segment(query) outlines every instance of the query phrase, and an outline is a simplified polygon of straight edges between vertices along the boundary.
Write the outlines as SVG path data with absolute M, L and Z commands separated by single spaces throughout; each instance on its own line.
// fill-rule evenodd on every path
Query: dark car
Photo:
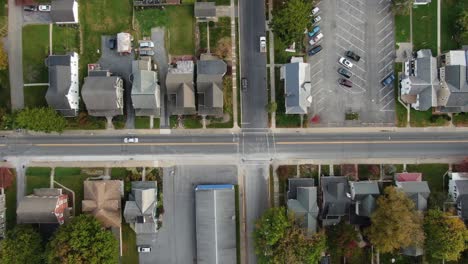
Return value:
M 357 62 L 360 60 L 360 56 L 358 56 L 358 55 L 351 51 L 346 51 L 345 54 L 347 57 L 352 59 Z
M 113 50 L 114 49 L 116 48 L 116 39 L 114 38 L 112 38 L 108 40 L 108 45 L 109 49 Z
M 241 83 L 241 87 L 243 91 L 246 91 L 248 86 L 248 82 L 246 78 L 242 78 Z
M 385 86 L 389 85 L 394 81 L 395 77 L 393 73 L 387 77 L 381 82 L 383 86 Z
M 139 53 L 141 57 L 142 56 L 153 56 L 155 54 L 153 50 L 151 49 L 140 49 Z
M 343 76 L 347 78 L 351 78 L 352 74 L 351 72 L 345 69 L 340 67 L 338 70 L 338 73 Z
M 37 6 L 31 5 L 26 5 L 28 6 L 24 6 L 23 9 L 25 11 L 29 11 L 33 12 L 34 11 L 38 11 L 38 10 Z
M 308 55 L 311 56 L 312 56 L 318 53 L 322 50 L 322 46 L 320 45 L 316 45 L 318 46 L 315 46 L 311 49 L 308 51 Z
M 352 87 L 352 82 L 346 79 L 340 78 L 339 80 L 339 84 L 340 84 L 347 87 Z

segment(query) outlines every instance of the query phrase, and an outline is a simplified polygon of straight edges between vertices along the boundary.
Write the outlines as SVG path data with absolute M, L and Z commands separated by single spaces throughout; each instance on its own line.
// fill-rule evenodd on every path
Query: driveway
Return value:
M 154 50 L 155 54 L 153 59 L 158 66 L 159 79 L 160 85 L 160 102 L 161 106 L 160 127 L 163 128 L 169 128 L 169 117 L 166 105 L 167 105 L 167 91 L 165 86 L 168 69 L 168 64 L 167 53 L 165 47 L 165 32 L 164 28 L 158 28 L 152 28 L 151 33 L 151 38 L 155 45 Z
M 22 56 L 22 28 L 23 24 L 22 7 L 15 5 L 15 0 L 8 0 L 8 54 L 9 72 L 11 95 L 11 105 L 13 110 L 24 108 L 24 90 Z
M 41 12 L 37 11 L 33 12 L 29 11 L 23 11 L 23 20 L 25 25 L 28 24 L 48 24 L 52 23 L 52 18 L 51 20 L 50 12 Z
M 194 187 L 199 184 L 215 184 L 220 183 L 237 184 L 237 168 L 234 166 L 178 166 L 164 169 L 163 184 L 163 192 L 164 214 L 162 220 L 162 226 L 154 236 L 137 236 L 137 245 L 151 245 L 152 249 L 150 253 L 144 253 L 140 254 L 140 263 L 148 263 L 183 264 L 196 263 L 195 211 L 194 207 L 195 203 Z
M 325 38 L 320 43 L 324 49 L 318 54 L 308 58 L 311 68 L 311 79 L 313 100 L 309 118 L 313 115 L 319 115 L 321 122 L 320 126 L 394 126 L 394 116 L 395 99 L 392 86 L 383 87 L 380 82 L 393 71 L 393 65 L 395 54 L 393 16 L 391 12 L 391 0 L 337 0 L 335 1 L 321 1 L 318 6 L 321 10 L 319 14 L 323 19 L 318 23 Z M 341 67 L 338 63 L 339 58 L 343 56 L 348 49 L 362 57 L 359 62 L 350 60 L 354 65 L 350 70 L 353 76 L 349 79 L 354 83 L 352 89 L 337 84 L 340 77 L 336 70 Z M 349 121 L 345 120 L 345 113 L 350 111 L 359 113 L 359 120 Z

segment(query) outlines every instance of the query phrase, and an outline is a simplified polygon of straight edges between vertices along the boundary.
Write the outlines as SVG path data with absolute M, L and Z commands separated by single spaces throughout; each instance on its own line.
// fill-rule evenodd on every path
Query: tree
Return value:
M 65 129 L 66 125 L 66 121 L 64 117 L 58 114 L 54 109 L 48 107 L 46 108 L 27 108 L 19 112 L 16 117 L 16 125 L 20 128 L 36 131 L 42 131 L 48 133 L 55 131 L 57 132 L 61 132 Z
M 89 215 L 81 215 L 74 218 L 67 224 L 61 226 L 56 232 L 53 237 L 47 245 L 46 254 L 47 262 L 51 264 L 60 263 L 72 264 L 89 263 L 118 263 L 119 250 L 117 241 L 110 231 L 105 230 L 95 218 Z
M 461 219 L 450 215 L 439 210 L 429 210 L 424 220 L 424 230 L 426 235 L 425 250 L 433 258 L 441 260 L 444 259 L 450 261 L 455 261 L 459 259 L 461 254 L 467 247 L 466 247 L 468 240 L 468 232 L 465 225 Z
M 273 10 L 273 17 L 270 25 L 273 31 L 283 43 L 288 46 L 294 42 L 301 43 L 304 37 L 304 30 L 311 28 L 311 19 L 309 15 L 311 14 L 311 7 L 314 5 L 311 5 L 310 1 L 302 0 L 290 0 L 285 2 L 282 6 L 277 9 Z
M 387 253 L 402 248 L 410 246 L 422 246 L 424 241 L 424 234 L 422 226 L 422 217 L 420 213 L 414 210 L 414 203 L 402 192 L 391 186 L 390 186 L 384 189 L 384 195 L 380 196 L 377 201 L 377 208 L 371 217 L 371 226 L 366 230 L 371 243 L 382 253 Z
M 12 230 L 8 231 L 4 240 L 0 242 L 0 263 L 7 264 L 20 264 L 27 263 L 34 264 L 43 262 L 43 254 L 42 241 L 41 237 L 38 232 L 29 226 L 15 226 Z
M 359 234 L 353 226 L 342 221 L 340 224 L 329 227 L 326 232 L 327 236 L 327 246 L 330 251 L 331 255 L 342 256 L 347 257 L 351 257 L 355 251 L 355 247 L 357 244 Z
M 410 13 L 410 9 L 411 9 L 414 3 L 414 0 L 392 0 L 392 12 L 397 15 L 407 15 Z
M 4 70 L 7 69 L 8 65 L 8 56 L 4 48 L 4 45 L 2 41 L 0 41 L 0 70 Z
M 266 105 L 266 109 L 268 113 L 272 113 L 276 112 L 277 108 L 277 103 L 275 102 L 270 102 Z
M 220 39 L 219 39 L 215 50 L 215 54 L 219 57 L 226 60 L 230 60 L 232 56 L 232 42 L 230 37 L 224 37 Z

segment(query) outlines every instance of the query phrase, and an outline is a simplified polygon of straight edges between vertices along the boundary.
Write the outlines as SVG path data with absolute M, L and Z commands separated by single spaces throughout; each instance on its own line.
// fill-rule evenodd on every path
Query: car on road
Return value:
M 308 31 L 308 35 L 311 39 L 312 38 L 317 34 L 320 32 L 320 28 L 319 26 L 315 26 L 309 33 Z
M 340 67 L 338 70 L 338 73 L 346 78 L 351 78 L 352 74 L 352 73 L 344 68 Z
M 349 80 L 342 78 L 339 79 L 339 84 L 347 87 L 352 87 L 352 82 Z
M 321 19 L 321 16 L 316 16 L 312 21 L 313 24 L 315 24 L 321 21 L 322 17 Z
M 37 7 L 38 6 L 30 5 L 26 5 L 28 6 L 24 6 L 23 9 L 24 11 L 28 11 L 33 12 L 38 10 Z
M 324 36 L 323 33 L 320 33 L 318 34 L 313 38 L 309 41 L 309 44 L 313 46 L 314 45 L 318 43 Z
M 358 56 L 358 55 L 351 51 L 346 51 L 345 54 L 347 57 L 352 59 L 357 62 L 360 60 L 360 56 Z
M 381 82 L 383 86 L 385 86 L 389 85 L 394 81 L 395 77 L 393 73 L 392 73 L 388 76 Z
M 241 83 L 241 87 L 242 91 L 246 91 L 248 86 L 248 82 L 246 78 L 242 78 Z
M 322 46 L 320 45 L 316 45 L 318 46 L 315 46 L 311 49 L 308 51 L 308 55 L 311 56 L 312 56 L 318 53 L 322 50 Z
M 142 41 L 139 43 L 139 47 L 142 48 L 152 48 L 154 47 L 154 43 L 151 41 Z
M 153 50 L 151 49 L 140 49 L 139 52 L 140 56 L 153 56 L 155 54 Z
M 353 65 L 350 61 L 343 57 L 342 56 L 339 60 L 339 63 L 346 67 L 346 68 L 350 68 L 349 69 L 353 67 Z
M 44 12 L 50 12 L 51 10 L 51 5 L 39 5 L 38 8 L 39 11 Z
M 124 139 L 124 143 L 138 143 L 139 141 L 138 137 L 125 137 Z
M 108 41 L 108 48 L 112 50 L 116 48 L 116 38 L 110 38 Z
M 144 253 L 148 253 L 151 252 L 151 247 L 148 245 L 142 245 L 137 247 L 138 252 Z
M 314 16 L 318 13 L 319 13 L 320 10 L 319 7 L 314 7 L 311 12 L 311 15 Z
M 266 38 L 265 36 L 261 36 L 259 39 L 260 45 L 259 43 L 260 47 L 260 52 L 265 53 L 266 51 Z

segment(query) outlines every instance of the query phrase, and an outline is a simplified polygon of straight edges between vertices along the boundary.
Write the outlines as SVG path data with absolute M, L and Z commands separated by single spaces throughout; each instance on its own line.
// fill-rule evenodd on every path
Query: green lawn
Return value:
M 29 167 L 26 171 L 26 195 L 31 194 L 33 193 L 33 189 L 38 188 L 49 188 L 50 186 L 50 175 L 51 169 L 47 167 Z
M 184 116 L 183 119 L 184 128 L 191 129 L 196 129 L 201 128 L 203 127 L 201 117 L 199 116 Z
M 207 27 L 208 23 L 206 22 L 200 22 L 199 24 L 198 22 L 199 36 L 199 46 L 200 50 L 205 51 L 207 47 Z
M 9 74 L 8 69 L 6 70 L 0 70 L 0 98 L 2 98 L 2 100 L 0 100 L 0 108 L 11 109 L 10 96 L 10 95 Z
M 279 200 L 279 206 L 284 206 L 286 202 L 286 198 L 288 186 L 288 179 L 291 178 L 295 177 L 297 173 L 297 166 L 295 165 L 282 165 L 280 166 L 279 166 L 276 172 L 278 177 L 278 186 L 279 196 L 278 194 Z
M 113 179 L 124 180 L 124 179 L 127 174 L 127 169 L 125 168 L 112 168 L 111 171 L 111 178 Z
M 460 113 L 458 114 L 454 114 L 453 117 L 453 123 L 457 126 L 468 126 L 468 113 Z
M 444 191 L 443 188 L 443 176 L 448 169 L 448 164 L 421 164 L 419 165 L 411 164 L 407 166 L 407 172 L 421 172 L 423 175 L 423 180 L 428 181 L 429 187 L 430 185 L 431 192 L 440 192 Z
M 136 235 L 135 233 L 127 223 L 123 222 L 122 225 L 122 243 L 123 241 L 122 247 L 123 255 L 121 259 L 121 263 L 124 264 L 130 264 L 139 263 L 139 256 L 137 250 L 136 239 Z
M 457 49 L 461 47 L 460 43 L 457 43 L 454 37 L 457 33 L 455 25 L 458 16 L 460 12 L 464 9 L 468 9 L 468 1 L 446 0 L 442 0 L 441 21 L 441 47 L 442 53 L 449 50 L 453 50 Z M 461 44 L 466 44 L 465 42 Z
M 397 100 L 395 100 L 396 108 L 395 106 L 396 114 L 396 125 L 399 127 L 406 127 L 408 122 L 407 117 L 407 109 Z M 395 98 L 398 98 L 399 82 L 399 75 L 398 73 L 402 71 L 402 63 L 395 63 L 395 71 L 396 79 L 394 82 L 394 88 Z
M 300 116 L 298 115 L 285 114 L 285 109 L 284 86 L 284 81 L 280 79 L 280 69 L 275 67 L 275 78 L 276 100 L 277 105 L 276 118 L 276 127 L 300 127 L 301 123 L 300 120 Z
M 5 190 L 6 200 L 6 220 L 7 230 L 13 228 L 16 224 L 16 194 L 17 196 L 16 187 L 16 174 L 14 170 L 10 169 L 10 170 L 14 176 L 14 179 L 12 184 L 9 188 Z
M 295 53 L 287 52 L 284 50 L 288 47 L 282 43 L 279 38 L 275 34 L 274 41 L 275 60 L 275 64 L 282 64 L 289 63 L 292 56 L 304 56 L 304 54 L 300 52 L 301 51 Z M 296 50 L 298 45 L 296 42 Z
M 137 116 L 139 117 L 135 117 L 135 128 L 138 129 L 149 129 L 150 127 L 150 122 L 149 117 Z M 159 118 L 153 120 L 158 122 L 157 126 L 156 127 L 156 122 L 154 122 L 154 127 L 157 128 L 159 127 Z
M 414 50 L 425 49 L 431 49 L 433 56 L 437 55 L 437 1 L 433 1 L 429 4 L 425 5 L 421 5 L 413 8 L 413 38 Z
M 65 54 L 72 51 L 79 53 L 79 29 L 71 27 L 66 27 L 54 25 L 53 28 L 53 54 Z
M 232 94 L 232 76 L 230 75 L 226 75 L 225 77 L 224 75 L 223 86 L 223 110 L 225 114 L 229 114 L 231 119 L 227 122 L 222 123 L 222 118 L 213 118 L 209 117 L 207 118 L 211 120 L 211 123 L 207 125 L 207 128 L 232 128 L 233 126 L 233 115 Z
M 144 9 L 142 10 L 135 11 L 135 17 L 138 24 L 139 30 L 143 36 L 151 36 L 151 28 L 159 26 L 162 27 L 167 27 L 169 20 L 168 12 L 166 10 L 156 9 Z
M 49 86 L 25 86 L 24 89 L 24 102 L 26 107 L 34 108 L 35 107 L 42 107 L 47 106 L 47 103 L 45 97 L 48 87 Z
M 84 193 L 83 183 L 86 178 L 90 177 L 89 175 L 82 173 L 80 168 L 56 168 L 55 181 L 72 190 L 75 194 L 75 214 L 77 215 L 81 213 L 81 204 L 83 199 Z
M 126 117 L 124 116 L 117 116 L 115 117 L 114 117 L 112 121 L 113 123 L 114 128 L 117 129 L 123 129 L 125 126 L 126 121 Z
M 230 38 L 231 31 L 230 18 L 231 17 L 220 17 L 217 23 L 209 23 L 210 27 L 209 29 L 210 31 L 210 44 L 211 50 L 215 50 L 217 45 L 218 41 L 223 38 Z
M 395 15 L 395 41 L 398 42 L 409 42 L 410 40 L 410 16 L 408 15 Z
M 106 127 L 106 119 L 102 117 L 94 117 L 86 115 L 82 116 L 81 116 L 70 118 L 66 118 L 67 122 L 67 127 L 65 128 L 69 130 L 78 129 L 88 130 L 101 129 L 105 129 Z M 80 115 L 82 114 L 81 112 Z
M 438 119 L 436 122 L 432 123 L 430 119 L 431 119 L 432 113 L 432 109 L 430 109 L 426 111 L 420 111 L 412 109 L 411 108 L 410 115 L 410 123 L 412 127 L 416 127 L 437 126 L 446 126 L 449 122 L 443 119 Z
M 49 25 L 28 25 L 23 27 L 23 67 L 24 83 L 44 83 L 48 82 L 48 72 L 47 68 L 45 64 L 45 60 L 49 53 Z M 31 45 L 32 42 L 35 45 Z

